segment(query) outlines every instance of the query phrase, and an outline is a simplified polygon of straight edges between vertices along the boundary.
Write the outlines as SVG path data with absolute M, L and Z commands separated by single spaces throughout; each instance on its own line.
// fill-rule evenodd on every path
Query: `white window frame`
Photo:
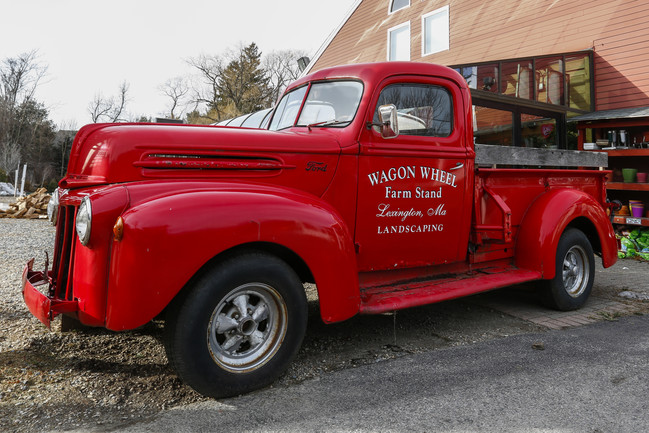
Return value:
M 411 6 L 411 2 L 409 1 L 408 0 L 408 5 L 402 7 L 398 9 L 393 11 L 392 8 L 393 8 L 394 0 L 391 0 L 388 7 L 388 15 L 389 15 L 398 11 L 402 10 Z
M 411 44 L 410 21 L 406 22 L 388 29 L 387 34 L 387 61 L 409 61 L 411 58 Z M 392 60 L 390 57 L 392 45 L 391 44 L 391 35 L 393 31 L 399 30 L 407 27 L 408 37 L 408 51 L 407 60 Z
M 421 20 L 422 32 L 422 57 L 434 54 L 439 52 L 446 51 L 450 49 L 450 14 L 449 7 L 450 6 L 446 5 L 422 16 Z M 435 51 L 426 52 L 426 33 L 427 29 L 425 23 L 427 18 L 437 14 L 445 12 L 446 16 L 446 43 L 444 47 Z

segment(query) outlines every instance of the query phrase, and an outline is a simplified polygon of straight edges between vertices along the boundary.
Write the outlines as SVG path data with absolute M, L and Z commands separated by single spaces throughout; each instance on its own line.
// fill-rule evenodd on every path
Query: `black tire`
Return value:
M 193 285 L 186 297 L 170 309 L 165 328 L 165 340 L 168 358 L 182 380 L 198 392 L 208 397 L 221 398 L 243 394 L 269 385 L 284 372 L 299 350 L 307 325 L 307 301 L 302 284 L 295 272 L 283 261 L 273 256 L 259 253 L 249 253 L 224 261 L 208 272 Z
M 592 246 L 583 232 L 574 228 L 568 228 L 562 235 L 558 244 L 555 263 L 556 275 L 552 280 L 542 281 L 543 296 L 547 305 L 552 308 L 563 311 L 568 311 L 580 308 L 585 304 L 591 292 L 594 280 L 595 264 Z

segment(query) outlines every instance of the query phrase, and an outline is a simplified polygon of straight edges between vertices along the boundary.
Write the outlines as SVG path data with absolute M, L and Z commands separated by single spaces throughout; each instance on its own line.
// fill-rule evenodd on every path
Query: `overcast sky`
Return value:
M 106 96 L 117 95 L 120 82 L 130 83 L 128 113 L 153 117 L 162 115 L 168 101 L 157 88 L 168 79 L 180 75 L 190 75 L 193 71 L 184 60 L 203 54 L 219 54 L 228 49 L 255 42 L 262 52 L 287 49 L 306 50 L 312 57 L 332 31 L 337 28 L 354 4 L 354 0 L 279 0 L 275 1 L 261 0 L 235 1 L 215 0 L 117 0 L 100 2 L 92 0 L 2 0 L 0 6 L 2 17 L 0 27 L 0 60 L 34 50 L 38 51 L 38 61 L 49 68 L 47 76 L 37 90 L 37 99 L 47 105 L 52 120 L 60 127 L 68 128 L 72 122 L 77 129 L 91 120 L 87 107 L 98 92 Z

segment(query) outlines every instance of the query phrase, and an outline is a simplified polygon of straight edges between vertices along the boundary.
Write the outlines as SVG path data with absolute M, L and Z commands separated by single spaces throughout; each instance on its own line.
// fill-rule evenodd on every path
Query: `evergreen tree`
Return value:
M 234 107 L 234 115 L 250 113 L 264 108 L 270 90 L 265 72 L 261 67 L 261 53 L 254 42 L 240 50 L 238 57 L 230 61 L 224 69 L 218 79 L 219 97 L 219 106 L 223 111 L 231 103 Z

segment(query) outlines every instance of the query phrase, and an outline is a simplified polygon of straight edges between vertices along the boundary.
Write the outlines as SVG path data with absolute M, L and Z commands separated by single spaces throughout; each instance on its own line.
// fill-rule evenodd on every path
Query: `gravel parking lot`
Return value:
M 22 268 L 31 257 L 36 257 L 37 268 L 43 264 L 46 249 L 52 255 L 54 228 L 45 220 L 0 219 L 0 294 L 3 300 L 0 308 L 0 431 L 32 431 L 81 429 L 88 427 L 111 429 L 150 417 L 164 409 L 205 399 L 180 382 L 168 365 L 161 341 L 162 323 L 155 322 L 133 331 L 117 333 L 99 329 L 87 329 L 62 333 L 57 319 L 51 332 L 29 313 L 23 302 L 19 289 Z M 285 387 L 334 371 L 382 361 L 450 346 L 467 344 L 524 333 L 545 331 L 543 327 L 502 313 L 467 299 L 402 311 L 397 315 L 359 316 L 340 324 L 324 325 L 319 318 L 316 299 L 310 301 L 309 327 L 305 341 L 296 361 L 274 387 Z

